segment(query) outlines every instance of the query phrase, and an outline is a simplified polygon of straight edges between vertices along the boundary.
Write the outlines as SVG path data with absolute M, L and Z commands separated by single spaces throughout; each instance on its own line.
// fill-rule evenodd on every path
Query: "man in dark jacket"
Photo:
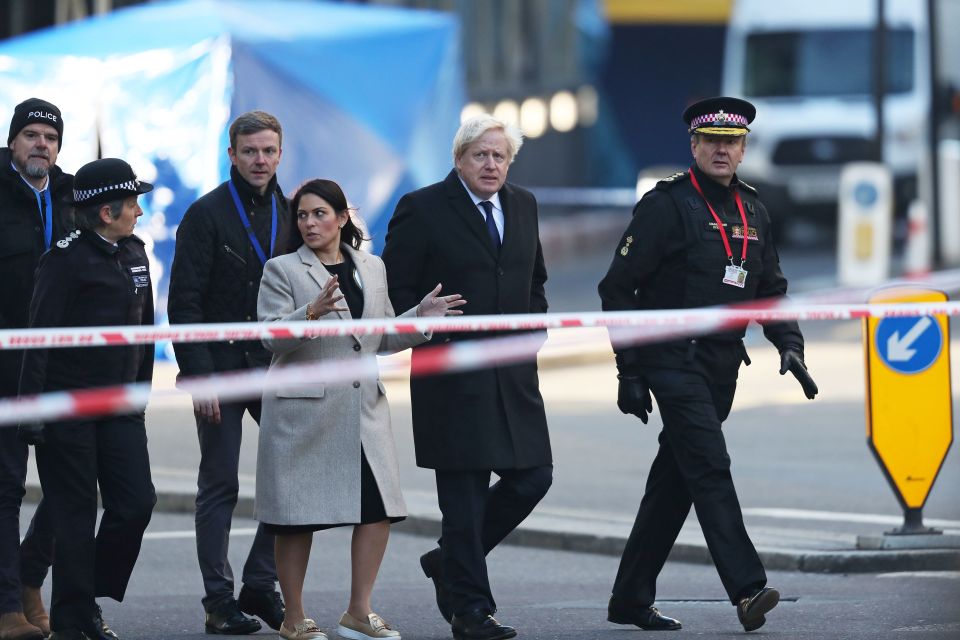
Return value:
M 656 581 L 692 505 L 725 589 L 746 632 L 759 628 L 780 597 L 776 590 L 766 586 L 766 573 L 745 529 L 730 471 L 730 460 L 721 429 L 732 405 L 740 363 L 749 363 L 742 341 L 745 326 L 713 335 L 634 347 L 611 331 L 619 374 L 618 408 L 646 422 L 652 409 L 651 392 L 657 400 L 663 423 L 659 451 L 653 463 L 636 520 L 623 553 L 608 609 L 608 621 L 651 629 L 680 629 L 680 622 L 661 614 L 654 606 Z M 663 180 L 640 200 L 599 290 L 604 311 L 688 308 L 746 302 L 785 295 L 788 284 L 780 269 L 768 214 L 753 188 L 737 179 L 735 172 L 744 154 L 746 133 L 756 111 L 750 103 L 736 98 L 713 98 L 692 105 L 683 113 L 690 132 L 693 163 L 688 171 Z M 811 400 L 818 391 L 803 361 L 804 340 L 796 322 L 764 324 L 764 334 L 781 352 L 781 374 L 791 370 Z
M 143 411 L 97 418 L 77 418 L 46 424 L 43 443 L 36 446 L 37 465 L 55 536 L 50 640 L 106 640 L 118 638 L 104 623 L 96 596 L 123 600 L 156 499 L 151 477 Z M 128 163 L 111 157 L 86 164 L 77 173 L 72 197 L 78 228 L 59 241 L 40 260 L 30 310 L 30 327 L 153 325 L 153 295 L 147 256 L 142 240 L 132 234 L 141 211 L 137 195 L 151 191 L 153 185 L 139 181 Z M 155 354 L 152 345 L 136 345 L 30 350 L 25 353 L 20 385 L 21 396 L 151 381 Z M 97 530 L 98 485 L 104 511 Z
M 285 200 L 277 184 L 276 173 L 281 157 L 282 129 L 275 117 L 259 110 L 241 115 L 231 124 L 229 156 L 232 164 L 230 179 L 196 201 L 188 210 L 179 225 L 169 290 L 168 313 L 171 324 L 248 322 L 257 320 L 257 298 L 265 260 L 287 252 L 292 225 Z M 221 404 L 216 397 L 193 397 L 201 453 L 195 520 L 198 557 L 206 594 L 203 599 L 208 633 L 249 634 L 262 628 L 259 622 L 242 614 L 256 615 L 274 629 L 279 629 L 284 617 L 283 603 L 276 589 L 276 572 L 272 537 L 259 528 L 244 566 L 239 600 L 234 597 L 233 573 L 227 556 L 232 514 L 238 498 L 238 470 L 243 416 L 246 411 L 259 423 L 261 411 L 260 398 Z M 259 341 L 233 341 L 210 343 L 181 343 L 174 345 L 181 376 L 188 377 L 269 366 L 270 355 Z
M 55 165 L 62 141 L 63 123 L 59 108 L 43 100 L 32 97 L 15 107 L 8 135 L 8 147 L 0 150 L 0 305 L 0 329 L 26 328 L 36 268 L 40 255 L 70 229 L 71 208 L 62 201 L 72 187 L 73 177 Z M 27 446 L 18 436 L 16 429 L 0 428 L 0 640 L 21 640 L 41 637 L 41 632 L 49 634 L 49 621 L 40 596 L 40 589 L 51 561 L 53 540 L 46 502 L 41 502 L 22 545 L 19 536 L 19 512 L 25 488 L 28 455 Z M 0 397 L 16 396 L 23 355 L 22 351 L 0 349 Z
M 528 515 L 546 493 L 552 481 L 552 457 L 542 397 L 539 392 L 536 361 L 521 364 L 410 380 L 417 465 L 435 470 L 442 523 L 440 546 L 420 558 L 425 574 L 434 580 L 439 610 L 452 625 L 454 638 L 494 640 L 513 637 L 517 632 L 492 617 L 496 609 L 487 574 L 485 556 Z M 463 294 L 465 314 L 518 314 L 547 312 L 544 284 L 547 278 L 539 237 L 536 200 L 528 191 L 506 182 L 508 169 L 523 141 L 519 132 L 489 115 L 465 121 L 454 139 L 454 170 L 442 181 L 401 197 L 390 222 L 383 255 L 388 274 L 389 294 L 394 308 L 410 308 L 440 282 L 445 290 Z M 477 338 L 467 334 L 435 335 L 430 344 Z M 413 351 L 414 368 L 423 353 L 420 346 Z M 501 479 L 489 487 L 492 471 Z

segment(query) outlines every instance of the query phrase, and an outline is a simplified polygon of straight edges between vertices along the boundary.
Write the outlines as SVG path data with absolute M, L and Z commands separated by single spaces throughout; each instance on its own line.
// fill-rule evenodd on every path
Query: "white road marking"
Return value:
M 960 571 L 915 571 L 913 572 L 895 572 L 878 574 L 877 578 L 924 578 L 947 579 L 955 580 L 960 579 Z
M 170 531 L 146 532 L 143 537 L 144 540 L 161 540 L 184 539 L 190 539 L 195 538 L 195 530 L 182 530 L 180 531 Z M 230 537 L 243 536 L 252 536 L 256 534 L 258 528 L 241 528 L 237 529 L 232 529 L 230 533 Z

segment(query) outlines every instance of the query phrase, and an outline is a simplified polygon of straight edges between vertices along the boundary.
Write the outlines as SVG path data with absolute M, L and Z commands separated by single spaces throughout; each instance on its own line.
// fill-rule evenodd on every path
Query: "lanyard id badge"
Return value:
M 723 280 L 723 284 L 731 285 L 740 288 L 744 288 L 747 275 L 747 271 L 740 266 L 732 264 L 725 267 L 725 272 Z
M 235 186 L 231 180 L 227 183 L 238 214 L 251 243 L 262 265 L 265 265 L 269 257 L 273 257 L 277 236 L 278 214 L 277 212 L 276 196 L 271 193 L 271 215 L 270 250 L 269 255 L 265 254 L 253 230 L 249 219 L 242 204 Z
M 732 250 L 723 223 L 703 193 L 693 172 L 690 168 L 689 174 L 693 187 L 703 199 L 715 221 L 722 240 L 727 257 L 730 263 L 725 269 L 722 283 L 740 288 L 745 288 L 745 281 L 748 274 L 743 267 L 747 255 L 748 239 L 748 226 L 741 198 L 738 191 L 733 192 L 743 225 L 743 240 L 741 253 L 740 266 L 735 265 Z

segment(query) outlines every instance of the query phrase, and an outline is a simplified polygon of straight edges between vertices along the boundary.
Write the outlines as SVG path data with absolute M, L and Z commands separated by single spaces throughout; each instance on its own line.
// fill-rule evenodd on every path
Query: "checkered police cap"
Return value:
M 106 158 L 87 163 L 75 173 L 73 194 L 64 199 L 70 204 L 80 207 L 101 204 L 135 195 L 150 192 L 153 188 L 152 184 L 138 180 L 133 170 L 127 162 L 114 158 Z
M 756 108 L 750 103 L 741 99 L 730 97 L 716 97 L 702 100 L 691 105 L 683 112 L 683 119 L 687 124 L 689 134 L 697 133 L 713 135 L 738 136 L 745 135 L 749 130 L 748 126 L 756 116 Z

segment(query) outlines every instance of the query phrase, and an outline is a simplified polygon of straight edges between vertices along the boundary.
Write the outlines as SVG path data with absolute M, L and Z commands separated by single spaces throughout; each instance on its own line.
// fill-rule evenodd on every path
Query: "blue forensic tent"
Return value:
M 442 178 L 451 168 L 450 146 L 465 96 L 456 19 L 443 13 L 293 0 L 176 0 L 133 7 L 0 43 L 0 114 L 11 114 L 15 104 L 33 95 L 52 101 L 62 109 L 65 131 L 58 164 L 70 173 L 99 155 L 128 159 L 141 178 L 156 183 L 157 189 L 140 199 L 145 211 L 136 232 L 148 242 L 160 312 L 165 311 L 168 269 L 172 260 L 176 227 L 191 202 L 229 177 L 228 127 L 234 116 L 261 108 L 277 116 L 284 128 L 283 151 L 278 178 L 288 196 L 305 178 L 328 177 L 340 183 L 374 239 L 374 249 L 382 247 L 388 219 L 401 194 Z

